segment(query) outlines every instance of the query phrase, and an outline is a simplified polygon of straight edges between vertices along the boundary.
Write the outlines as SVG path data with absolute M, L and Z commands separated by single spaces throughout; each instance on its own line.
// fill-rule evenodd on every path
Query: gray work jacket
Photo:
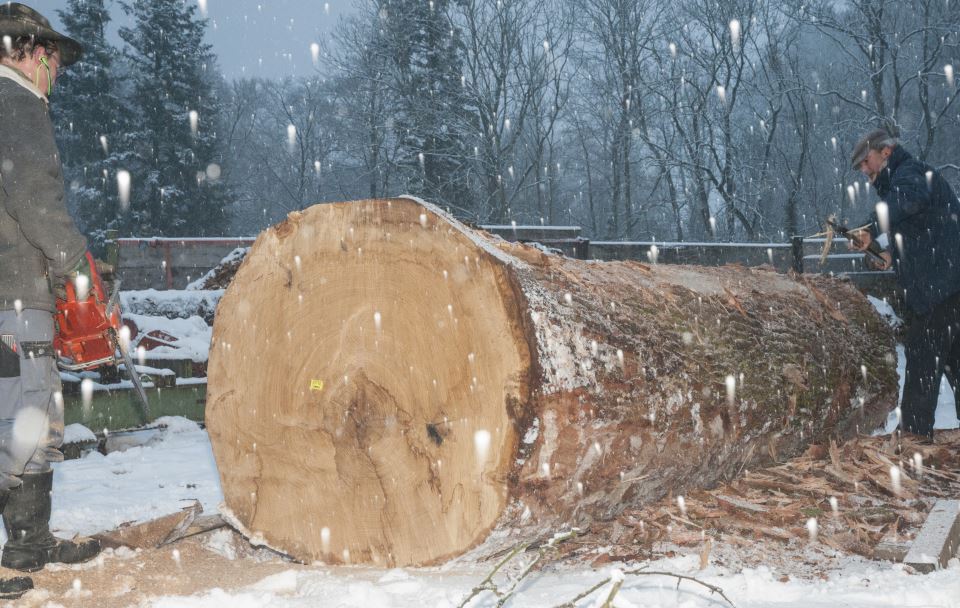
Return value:
M 86 240 L 76 227 L 65 206 L 65 193 L 61 165 L 46 100 L 21 73 L 0 64 L 0 310 L 13 310 L 18 299 L 22 308 L 54 311 L 53 281 L 63 280 L 67 272 L 77 266 L 87 247 Z

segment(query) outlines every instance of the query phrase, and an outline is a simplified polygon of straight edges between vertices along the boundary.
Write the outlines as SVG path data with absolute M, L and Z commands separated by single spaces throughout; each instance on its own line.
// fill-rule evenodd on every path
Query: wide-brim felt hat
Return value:
M 25 36 L 32 36 L 39 40 L 56 42 L 60 57 L 59 65 L 66 66 L 71 65 L 81 58 L 83 51 L 79 42 L 54 30 L 47 19 L 35 10 L 23 4 L 15 2 L 0 3 L 0 38 L 7 36 L 14 38 Z

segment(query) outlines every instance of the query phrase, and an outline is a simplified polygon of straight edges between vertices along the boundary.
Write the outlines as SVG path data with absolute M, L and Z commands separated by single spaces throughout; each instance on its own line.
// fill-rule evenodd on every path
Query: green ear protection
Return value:
M 51 70 L 47 60 L 46 56 L 41 56 L 39 60 L 42 65 L 37 68 L 35 79 L 37 85 L 39 88 L 39 81 L 40 71 L 41 67 L 46 69 L 48 83 L 47 94 L 48 98 L 52 93 L 52 83 Z

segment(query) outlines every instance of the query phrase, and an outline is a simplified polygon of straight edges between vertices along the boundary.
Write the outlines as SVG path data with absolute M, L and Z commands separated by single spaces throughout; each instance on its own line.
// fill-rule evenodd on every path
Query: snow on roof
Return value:
M 142 290 L 120 291 L 120 304 L 125 316 L 129 314 L 134 314 L 166 317 L 171 319 L 195 316 L 201 316 L 211 323 L 215 311 L 220 299 L 224 293 L 224 289 L 204 290 L 165 290 L 148 289 Z
M 64 427 L 63 444 L 94 442 L 98 439 L 92 430 L 81 424 L 77 423 L 73 423 Z
M 190 359 L 195 362 L 205 362 L 208 358 L 209 347 L 212 337 L 212 329 L 201 317 L 193 316 L 186 319 L 169 319 L 161 317 L 125 313 L 123 318 L 132 320 L 138 326 L 139 334 L 132 340 L 135 348 L 143 336 L 152 331 L 159 330 L 177 338 L 177 341 L 169 346 L 159 346 L 147 352 L 147 357 L 151 359 Z

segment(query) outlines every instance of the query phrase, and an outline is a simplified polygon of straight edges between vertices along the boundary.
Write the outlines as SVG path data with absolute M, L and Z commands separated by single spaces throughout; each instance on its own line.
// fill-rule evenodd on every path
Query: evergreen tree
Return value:
M 203 40 L 208 21 L 197 16 L 197 5 L 180 0 L 136 0 L 121 3 L 134 20 L 133 27 L 120 29 L 120 36 L 128 45 L 126 55 L 130 63 L 137 124 L 129 133 L 130 147 L 129 169 L 132 179 L 128 228 L 145 235 L 178 236 L 206 236 L 222 234 L 227 224 L 227 204 L 229 193 L 221 174 L 222 157 L 217 130 L 222 105 L 218 95 L 220 77 L 215 67 L 210 45 Z
M 83 45 L 84 54 L 81 60 L 68 68 L 58 80 L 52 104 L 52 112 L 61 152 L 68 189 L 68 204 L 80 227 L 90 239 L 92 249 L 99 249 L 103 242 L 106 230 L 117 227 L 119 206 L 116 184 L 116 171 L 123 163 L 123 137 L 129 122 L 115 76 L 116 49 L 106 41 L 105 30 L 110 18 L 104 0 L 68 0 L 66 9 L 58 11 L 67 33 Z
M 462 90 L 462 46 L 459 31 L 447 14 L 452 0 L 379 0 L 378 18 L 382 26 L 376 44 L 389 54 L 388 62 L 393 72 L 392 84 L 395 90 L 397 103 L 395 127 L 400 143 L 400 163 L 406 171 L 409 187 L 416 193 L 461 208 L 470 206 L 466 176 L 466 161 L 471 157 L 461 132 L 465 99 Z

